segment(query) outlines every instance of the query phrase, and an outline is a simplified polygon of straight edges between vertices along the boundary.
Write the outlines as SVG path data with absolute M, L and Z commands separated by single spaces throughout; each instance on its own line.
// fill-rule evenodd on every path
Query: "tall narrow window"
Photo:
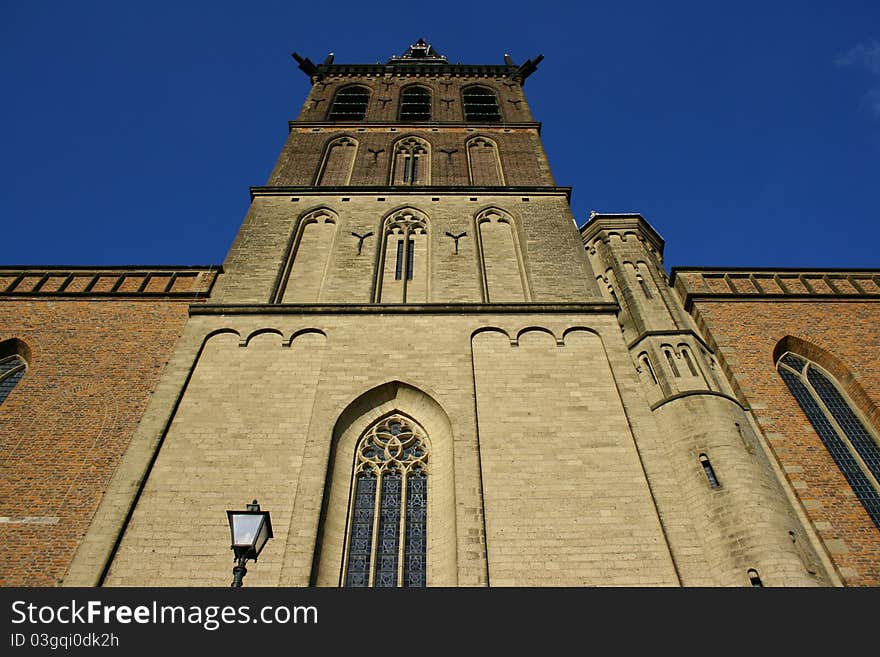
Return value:
M 12 355 L 12 356 L 0 359 L 0 403 L 2 403 L 25 374 L 26 368 L 26 363 L 22 357 L 18 355 Z
M 647 299 L 651 299 L 652 295 L 644 279 L 641 274 L 637 274 L 637 280 L 641 288 L 644 295 Z
M 679 348 L 682 356 L 687 366 L 691 376 L 699 376 L 695 366 L 689 351 L 683 346 Z
M 412 136 L 399 141 L 395 146 L 391 179 L 393 185 L 405 185 L 430 184 L 430 162 L 429 158 L 430 152 L 428 142 Z
M 492 122 L 501 120 L 501 116 L 495 92 L 490 88 L 482 86 L 472 86 L 467 88 L 463 92 L 463 101 L 465 117 L 466 121 Z
M 370 96 L 370 89 L 357 85 L 349 85 L 339 89 L 336 93 L 328 116 L 328 120 L 337 121 L 364 120 Z
M 426 218 L 415 210 L 403 209 L 392 215 L 386 220 L 383 232 L 382 258 L 377 273 L 374 301 L 386 303 L 422 303 L 428 300 L 428 239 Z
M 657 384 L 658 382 L 649 358 L 647 353 L 642 353 L 639 358 L 639 362 L 641 363 L 643 370 L 648 373 L 653 383 Z
M 780 358 L 777 367 L 780 375 L 797 401 L 859 500 L 876 526 L 880 529 L 880 465 L 880 450 L 876 438 L 857 414 L 835 384 L 832 376 L 813 363 L 798 355 L 788 352 Z
M 407 240 L 399 239 L 397 243 L 397 252 L 395 270 L 395 280 L 402 280 L 405 272 L 406 280 L 413 280 L 414 264 L 414 240 L 408 237 Z
M 709 483 L 711 488 L 720 488 L 720 483 L 718 480 L 713 467 L 707 455 L 703 453 L 699 455 L 699 460 Z
M 425 587 L 426 583 L 428 440 L 423 430 L 410 419 L 400 414 L 393 414 L 372 426 L 360 440 L 356 450 L 344 580 L 346 587 Z
M 400 121 L 431 121 L 431 95 L 429 91 L 423 87 L 417 86 L 410 86 L 403 89 L 400 102 Z
M 676 364 L 674 357 L 670 349 L 663 349 L 664 353 L 667 359 L 669 366 L 673 373 L 674 377 L 680 377 L 680 373 Z

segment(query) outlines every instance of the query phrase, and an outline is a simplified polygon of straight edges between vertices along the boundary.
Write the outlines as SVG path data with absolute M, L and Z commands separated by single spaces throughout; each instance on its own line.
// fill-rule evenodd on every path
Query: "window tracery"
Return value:
M 787 352 L 778 361 L 777 368 L 780 375 L 797 401 L 857 497 L 876 526 L 880 529 L 880 452 L 876 438 L 854 410 L 835 384 L 832 376 L 812 362 L 791 352 Z
M 376 301 L 391 303 L 423 302 L 427 300 L 427 259 L 428 255 L 427 224 L 425 218 L 410 210 L 402 210 L 387 219 L 383 233 L 384 244 L 383 248 L 384 262 L 380 263 L 379 272 L 380 276 L 376 288 L 377 292 Z
M 429 445 L 424 431 L 414 421 L 396 412 L 373 425 L 360 440 L 356 449 L 352 486 L 352 497 L 344 578 L 345 587 L 426 587 L 426 562 L 427 492 Z
M 425 141 L 416 137 L 409 137 L 399 141 L 395 146 L 393 162 L 392 185 L 430 184 L 430 153 L 429 144 Z

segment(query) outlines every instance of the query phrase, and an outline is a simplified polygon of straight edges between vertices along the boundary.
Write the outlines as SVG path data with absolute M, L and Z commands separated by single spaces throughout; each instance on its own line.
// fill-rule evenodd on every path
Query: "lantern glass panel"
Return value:
M 263 514 L 243 513 L 232 513 L 232 532 L 233 546 L 238 547 L 254 547 L 259 533 L 266 534 Z M 261 541 L 265 543 L 266 537 Z

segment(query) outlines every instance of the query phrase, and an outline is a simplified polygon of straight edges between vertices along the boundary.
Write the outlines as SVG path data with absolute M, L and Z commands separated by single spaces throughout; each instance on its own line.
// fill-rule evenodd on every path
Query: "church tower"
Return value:
M 811 585 L 827 583 L 824 567 L 743 409 L 664 277 L 661 238 L 637 215 L 596 215 L 580 233 L 569 208 L 569 191 L 554 180 L 522 87 L 542 59 L 486 65 L 453 64 L 421 38 L 401 55 L 377 64 L 316 63 L 293 54 L 313 84 L 266 185 L 251 188 L 252 203 L 207 303 L 191 306 L 189 321 L 65 581 L 69 585 L 227 585 L 231 566 L 225 512 L 255 498 L 271 514 L 274 536 L 247 578 L 253 586 L 568 586 Z

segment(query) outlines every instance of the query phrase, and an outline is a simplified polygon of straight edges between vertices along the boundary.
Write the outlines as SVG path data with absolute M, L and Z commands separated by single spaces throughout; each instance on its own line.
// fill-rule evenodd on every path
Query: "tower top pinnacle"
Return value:
M 398 56 L 392 56 L 388 63 L 402 63 L 411 61 L 423 64 L 427 63 L 448 64 L 447 58 L 436 51 L 433 46 L 427 43 L 423 38 L 419 38 L 416 43 L 410 45 L 402 55 Z

